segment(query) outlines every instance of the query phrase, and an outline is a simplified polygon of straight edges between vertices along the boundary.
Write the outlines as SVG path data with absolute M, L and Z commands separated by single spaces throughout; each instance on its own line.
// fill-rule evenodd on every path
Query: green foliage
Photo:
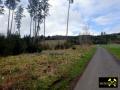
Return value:
M 101 36 L 92 36 L 92 42 L 95 44 L 105 44 L 114 43 L 118 43 L 119 45 L 120 41 L 120 37 L 119 39 L 120 33 L 116 34 L 108 34 L 108 35 L 104 33 L 101 33 Z
M 112 44 L 104 46 L 104 47 L 114 55 L 119 59 L 120 59 L 120 45 L 118 44 Z
M 25 38 L 20 38 L 20 36 L 18 35 L 13 34 L 8 37 L 6 37 L 2 35 L 0 35 L 0 42 L 1 40 L 0 45 L 0 55 L 2 56 L 11 55 L 15 55 L 23 53 L 28 53 L 41 52 L 42 51 L 41 47 L 38 46 L 38 44 L 33 42 L 33 39 L 28 36 L 24 37 Z
M 23 50 L 21 49 L 23 49 L 22 44 L 22 42 L 18 35 L 12 35 L 6 38 L 6 42 L 5 47 L 6 45 L 5 52 L 5 53 L 9 55 L 9 54 L 12 55 L 16 55 L 22 53 Z

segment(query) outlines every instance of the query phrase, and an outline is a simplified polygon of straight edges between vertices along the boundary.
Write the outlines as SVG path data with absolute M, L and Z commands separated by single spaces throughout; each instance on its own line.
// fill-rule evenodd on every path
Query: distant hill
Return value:
M 120 33 L 114 33 L 112 34 L 107 34 L 94 36 L 92 35 L 86 35 L 72 36 L 67 36 L 69 37 L 57 35 L 58 36 L 50 36 L 46 37 L 46 40 L 64 40 L 68 39 L 69 40 L 74 40 L 72 41 L 77 42 L 81 40 L 81 41 L 85 41 L 86 36 L 87 38 L 87 40 L 91 40 L 93 42 L 91 43 L 97 44 L 101 44 L 114 43 L 119 43 L 120 45 Z

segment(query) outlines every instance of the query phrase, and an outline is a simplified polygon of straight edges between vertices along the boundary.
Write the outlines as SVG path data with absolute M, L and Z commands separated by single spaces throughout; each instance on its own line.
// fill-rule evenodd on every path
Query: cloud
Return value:
M 115 26 L 111 28 L 106 28 L 102 31 L 105 32 L 108 34 L 116 33 L 120 33 L 120 26 L 118 25 Z
M 94 19 L 96 20 L 94 20 L 97 24 L 102 25 L 110 25 L 114 23 L 115 23 L 120 20 L 120 17 L 117 15 L 120 15 L 120 13 L 116 13 L 116 14 L 111 13 L 109 14 L 108 14 L 104 16 L 100 16 Z
M 101 34 L 99 33 L 104 30 L 108 33 L 111 32 L 120 32 L 119 29 L 120 25 L 119 20 L 120 22 L 120 5 L 119 7 L 120 0 L 83 0 L 74 0 L 74 2 L 75 3 L 71 4 L 70 14 L 69 29 L 69 35 L 77 35 L 80 33 L 86 32 L 85 31 L 83 28 L 84 26 L 89 25 L 89 29 L 88 31 L 92 33 L 90 34 L 96 34 L 94 35 Z M 50 9 L 48 17 L 46 19 L 46 35 L 65 35 L 66 33 L 66 24 L 67 16 L 68 4 L 68 0 L 49 0 L 50 6 L 51 4 Z M 29 32 L 30 26 L 30 19 L 29 14 L 26 9 L 24 12 L 24 13 L 26 17 L 22 19 L 21 32 L 22 36 L 26 35 L 26 34 L 28 35 L 30 31 Z M 0 16 L 0 33 L 6 33 L 7 29 L 8 9 L 7 11 L 7 8 L 4 16 Z M 22 0 L 22 4 L 26 7 L 28 2 L 26 1 L 28 0 Z M 43 33 L 43 25 L 42 23 L 40 33 L 38 34 L 42 35 Z

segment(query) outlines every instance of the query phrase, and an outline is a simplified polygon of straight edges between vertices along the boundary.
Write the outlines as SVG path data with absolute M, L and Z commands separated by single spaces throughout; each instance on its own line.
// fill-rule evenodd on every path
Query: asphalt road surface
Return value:
M 120 90 L 120 63 L 117 62 L 117 60 L 115 60 L 115 58 L 104 49 L 102 48 L 98 48 L 95 54 L 90 62 L 87 67 L 85 71 L 79 80 L 77 84 L 74 89 L 75 90 Z M 118 82 L 119 80 L 118 87 L 119 88 L 99 88 L 99 77 L 118 77 Z

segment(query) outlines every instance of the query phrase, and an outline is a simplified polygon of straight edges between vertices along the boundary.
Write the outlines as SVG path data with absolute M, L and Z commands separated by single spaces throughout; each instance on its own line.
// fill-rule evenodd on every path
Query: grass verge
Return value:
M 66 78 L 65 78 L 55 85 L 54 84 L 54 88 L 53 86 L 51 90 L 70 90 L 71 89 L 71 85 L 70 87 L 72 81 L 77 77 L 81 75 L 83 72 L 86 66 L 91 59 L 94 54 L 96 50 L 95 46 L 94 48 L 92 48 L 87 52 L 85 52 L 83 56 L 80 57 L 82 58 L 77 59 L 76 62 L 71 65 L 71 67 L 69 67 L 69 72 L 67 74 Z
M 24 54 L 16 56 L 2 57 L 0 57 L 0 90 L 4 89 L 5 90 L 17 90 L 15 89 L 24 90 L 70 90 L 70 84 L 72 80 L 80 74 L 82 73 L 85 68 L 85 67 L 93 55 L 94 51 L 95 53 L 95 47 L 93 46 L 89 46 L 85 47 L 75 46 L 76 49 L 58 50 L 43 51 L 42 53 L 30 54 Z
M 105 45 L 104 48 L 105 48 L 114 55 L 120 60 L 120 45 L 116 44 L 111 44 L 109 45 Z

